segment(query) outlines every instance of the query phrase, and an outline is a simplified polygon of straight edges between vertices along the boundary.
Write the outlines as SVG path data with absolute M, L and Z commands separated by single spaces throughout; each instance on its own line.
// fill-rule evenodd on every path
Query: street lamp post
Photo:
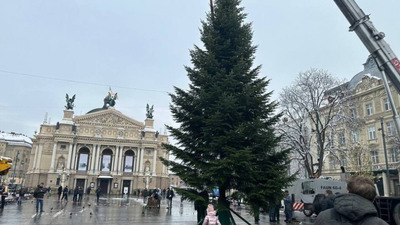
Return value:
M 388 188 L 388 194 L 387 196 L 390 196 L 391 191 L 390 180 L 389 166 L 388 165 L 387 153 L 385 137 L 383 122 L 383 117 L 380 118 L 381 128 L 379 129 L 382 133 L 382 137 L 384 152 L 386 168 L 386 176 Z M 386 196 L 386 192 L 385 195 Z
M 15 182 L 15 177 L 17 165 L 19 160 L 18 155 L 19 155 L 19 151 L 18 150 L 15 158 L 15 162 L 14 171 L 12 175 L 11 185 L 12 184 L 16 183 Z

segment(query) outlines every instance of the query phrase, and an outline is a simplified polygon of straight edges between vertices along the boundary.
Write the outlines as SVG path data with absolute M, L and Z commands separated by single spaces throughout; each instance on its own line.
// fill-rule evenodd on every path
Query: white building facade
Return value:
M 55 125 L 41 124 L 39 133 L 34 137 L 26 185 L 32 187 L 43 182 L 45 186 L 55 188 L 67 185 L 71 188 L 79 186 L 85 189 L 89 187 L 95 188 L 100 187 L 103 194 L 112 194 L 133 193 L 136 189 L 153 188 L 167 188 L 169 181 L 167 167 L 161 163 L 159 156 L 168 159 L 169 153 L 163 148 L 162 143 L 168 143 L 168 136 L 159 134 L 153 127 L 154 120 L 148 117 L 144 123 L 135 120 L 123 114 L 112 107 L 93 110 L 84 115 L 74 116 L 73 110 L 64 110 L 64 119 Z

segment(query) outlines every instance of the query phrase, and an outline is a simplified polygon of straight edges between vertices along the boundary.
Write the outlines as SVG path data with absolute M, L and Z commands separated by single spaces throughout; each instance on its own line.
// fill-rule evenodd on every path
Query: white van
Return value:
M 342 181 L 333 180 L 327 179 L 318 178 L 316 179 L 300 179 L 295 181 L 288 189 L 289 193 L 294 197 L 293 202 L 295 205 L 301 203 L 304 205 L 303 212 L 306 216 L 310 216 L 314 213 L 313 208 L 313 204 L 315 197 L 319 194 L 324 194 L 326 190 L 331 190 L 333 194 L 341 193 L 346 193 L 347 187 L 347 183 Z

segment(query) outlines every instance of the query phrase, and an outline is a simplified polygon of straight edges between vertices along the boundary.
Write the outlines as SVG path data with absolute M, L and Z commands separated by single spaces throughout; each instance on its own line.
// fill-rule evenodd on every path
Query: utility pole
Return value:
M 19 151 L 18 150 L 15 158 L 15 162 L 14 171 L 12 175 L 11 185 L 12 184 L 16 183 L 15 182 L 15 177 L 17 165 L 19 160 L 18 155 L 19 155 Z
M 382 133 L 382 138 L 384 151 L 386 167 L 386 173 L 388 189 L 388 195 L 389 197 L 391 192 L 390 179 L 389 168 L 388 164 L 387 153 L 385 137 L 384 131 L 383 118 L 384 117 L 380 117 L 381 128 L 379 129 Z

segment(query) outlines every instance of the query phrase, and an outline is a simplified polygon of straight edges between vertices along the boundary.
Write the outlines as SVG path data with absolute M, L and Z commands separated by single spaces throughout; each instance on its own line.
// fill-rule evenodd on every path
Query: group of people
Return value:
M 352 224 L 367 225 L 387 225 L 387 223 L 378 217 L 378 213 L 373 203 L 376 196 L 376 189 L 372 181 L 366 177 L 358 176 L 352 176 L 347 183 L 347 193 L 343 194 L 337 193 L 335 196 L 331 190 L 326 190 L 324 195 L 316 196 L 313 206 L 317 215 L 318 215 L 314 225 L 335 225 L 344 224 L 348 225 Z M 284 206 L 285 222 L 289 223 L 292 222 L 292 199 L 288 191 L 285 191 Z M 280 203 L 276 203 L 276 205 L 270 208 L 270 222 L 279 221 L 279 213 Z
M 170 209 L 172 208 L 172 200 L 175 195 L 173 190 L 170 188 L 169 187 L 166 191 L 165 188 L 161 193 L 161 190 L 156 188 L 152 190 L 149 190 L 145 189 L 142 191 L 143 197 L 143 203 L 146 203 L 148 198 L 150 198 L 153 200 L 160 201 L 164 196 L 167 200 L 167 208 Z M 137 192 L 140 193 L 140 191 Z

